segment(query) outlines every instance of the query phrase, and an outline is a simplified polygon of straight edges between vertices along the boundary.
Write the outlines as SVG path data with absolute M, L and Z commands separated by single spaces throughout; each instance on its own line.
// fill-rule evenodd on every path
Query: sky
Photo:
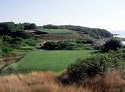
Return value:
M 55 25 L 75 25 L 88 27 L 95 28 L 101 28 L 106 29 L 111 31 L 120 30 L 125 30 L 125 0 L 0 0 L 0 22 L 4 22 L 11 21 L 18 23 L 26 22 L 35 23 L 38 25 L 54 24 Z

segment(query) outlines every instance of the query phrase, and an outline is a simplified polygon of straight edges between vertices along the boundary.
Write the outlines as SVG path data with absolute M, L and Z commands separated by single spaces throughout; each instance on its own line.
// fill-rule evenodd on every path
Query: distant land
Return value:
M 114 34 L 115 37 L 119 37 L 122 42 L 122 44 L 124 44 L 125 46 L 125 30 L 120 30 L 118 31 L 113 31 L 110 33 Z
M 121 30 L 123 31 L 111 31 L 111 33 L 118 37 L 123 38 L 125 38 L 125 30 Z

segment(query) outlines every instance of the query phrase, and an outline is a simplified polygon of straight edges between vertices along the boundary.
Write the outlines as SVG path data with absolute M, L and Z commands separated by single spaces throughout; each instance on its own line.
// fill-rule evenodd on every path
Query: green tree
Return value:
M 112 39 L 108 41 L 104 44 L 102 51 L 105 52 L 107 52 L 111 50 L 117 50 L 117 49 L 122 47 L 122 45 L 121 41 L 120 41 L 116 39 Z
M 38 28 L 37 27 L 35 23 L 23 23 L 24 27 L 25 30 L 34 29 Z

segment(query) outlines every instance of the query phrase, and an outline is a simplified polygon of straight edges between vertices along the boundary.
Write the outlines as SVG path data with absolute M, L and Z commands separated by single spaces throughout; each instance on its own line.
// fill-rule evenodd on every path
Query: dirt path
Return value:
M 10 65 L 18 61 L 23 58 L 23 56 L 19 56 L 17 57 L 8 57 L 1 60 L 2 62 L 1 63 L 2 65 L 0 67 L 0 71 L 1 71 Z

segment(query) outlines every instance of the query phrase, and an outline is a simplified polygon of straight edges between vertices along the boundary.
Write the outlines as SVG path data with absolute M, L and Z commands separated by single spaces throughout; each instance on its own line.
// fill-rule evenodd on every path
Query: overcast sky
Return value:
M 77 25 L 89 27 L 103 28 L 109 30 L 125 30 L 125 0 L 0 0 L 0 22 L 11 21 L 18 23 L 21 22 L 33 22 L 39 25 L 51 24 L 62 25 Z

